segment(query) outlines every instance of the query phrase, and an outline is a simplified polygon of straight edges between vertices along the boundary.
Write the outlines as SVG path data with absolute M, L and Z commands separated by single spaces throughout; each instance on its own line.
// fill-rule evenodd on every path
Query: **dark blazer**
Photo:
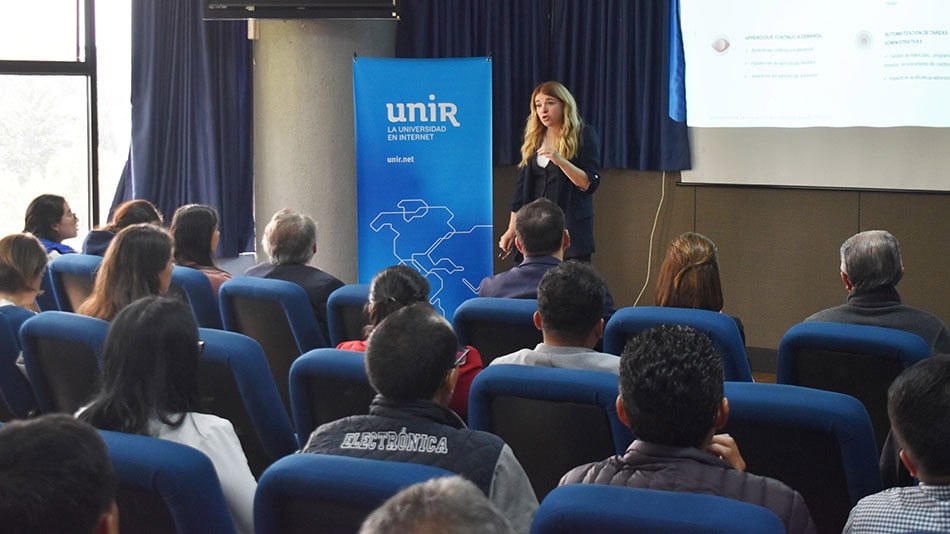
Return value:
M 562 261 L 552 256 L 528 256 L 520 264 L 507 271 L 502 272 L 494 276 L 484 278 L 479 286 L 478 296 L 487 297 L 536 299 L 539 283 L 546 272 L 560 264 Z M 617 310 L 609 290 L 605 286 L 604 314 L 606 320 Z
M 342 281 L 327 273 L 310 265 L 296 264 L 275 265 L 268 262 L 263 262 L 246 270 L 244 275 L 289 281 L 297 284 L 305 289 L 314 311 L 325 339 L 330 340 L 327 322 L 327 301 L 330 294 L 335 290 L 344 285 Z
M 586 124 L 581 131 L 578 153 L 570 161 L 585 172 L 590 180 L 590 185 L 586 191 L 579 190 L 553 162 L 542 168 L 538 165 L 536 156 L 532 156 L 526 165 L 520 171 L 510 207 L 511 211 L 515 212 L 523 205 L 536 199 L 535 181 L 554 177 L 557 184 L 554 191 L 547 191 L 545 196 L 558 204 L 565 213 L 566 225 L 571 237 L 571 245 L 565 252 L 565 259 L 591 255 L 595 250 L 593 231 L 593 209 L 592 196 L 600 184 L 599 168 L 600 164 L 600 140 L 594 128 Z

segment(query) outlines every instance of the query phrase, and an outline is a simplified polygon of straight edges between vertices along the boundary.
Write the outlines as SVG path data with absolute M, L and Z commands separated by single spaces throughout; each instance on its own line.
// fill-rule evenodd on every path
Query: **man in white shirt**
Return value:
M 604 296 L 606 289 L 603 279 L 589 264 L 571 261 L 562 263 L 546 272 L 538 287 L 538 310 L 534 315 L 535 326 L 542 331 L 543 342 L 532 349 L 528 348 L 495 359 L 489 365 L 516 364 L 587 370 L 607 371 L 618 375 L 619 356 L 594 351 L 594 347 L 604 334 Z

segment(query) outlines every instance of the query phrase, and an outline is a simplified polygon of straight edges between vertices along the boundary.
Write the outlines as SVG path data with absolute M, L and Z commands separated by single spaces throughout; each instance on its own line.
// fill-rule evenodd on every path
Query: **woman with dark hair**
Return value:
M 78 233 L 79 220 L 66 201 L 62 196 L 47 194 L 38 196 L 29 204 L 25 217 L 24 232 L 28 232 L 39 238 L 51 260 L 59 255 L 77 252 L 73 248 L 61 242 L 64 240 L 76 237 Z
M 40 286 L 47 267 L 48 257 L 45 249 L 40 241 L 34 236 L 28 233 L 20 233 L 6 236 L 0 239 L 0 307 L 11 305 L 36 311 L 34 301 L 41 290 Z
M 599 188 L 600 141 L 594 128 L 582 120 L 574 96 L 560 82 L 548 81 L 537 86 L 531 94 L 530 111 L 526 121 L 521 149 L 522 159 L 518 166 L 520 171 L 511 202 L 509 226 L 498 242 L 503 255 L 511 254 L 514 246 L 516 212 L 524 205 L 544 196 L 555 203 L 565 212 L 566 226 L 570 233 L 571 243 L 564 253 L 564 259 L 575 259 L 589 262 L 594 249 L 592 194 Z
M 724 302 L 720 277 L 717 247 L 710 239 L 700 233 L 688 232 L 679 236 L 671 243 L 658 275 L 655 306 L 701 309 L 718 312 L 722 311 Z M 743 324 L 737 317 L 733 318 L 745 344 L 745 336 Z
M 405 265 L 397 265 L 385 268 L 375 275 L 371 283 L 369 299 L 365 307 L 371 323 L 364 328 L 364 337 L 368 338 L 375 327 L 391 314 L 400 309 L 411 304 L 422 302 L 428 303 L 430 288 L 428 281 L 417 271 Z M 459 378 L 449 407 L 458 413 L 466 421 L 469 392 L 473 379 L 483 368 L 482 358 L 475 347 L 466 346 L 458 352 L 459 364 Z M 364 339 L 343 342 L 338 345 L 338 349 L 365 352 L 367 343 Z
M 80 411 L 77 417 L 100 429 L 150 436 L 183 444 L 198 449 L 210 458 L 215 468 L 230 512 L 239 532 L 253 532 L 253 501 L 256 484 L 239 441 L 230 422 L 214 415 L 198 413 L 201 403 L 197 376 L 201 347 L 194 318 L 185 304 L 169 298 L 147 297 L 130 304 L 116 316 L 109 329 L 103 350 L 101 388 L 91 403 Z
M 220 234 L 218 227 L 218 215 L 214 208 L 199 204 L 190 204 L 178 208 L 173 217 L 171 229 L 175 247 L 174 252 L 176 264 L 202 271 L 208 278 L 216 295 L 223 283 L 232 277 L 229 273 L 218 268 L 213 259 L 213 253 L 217 247 Z
M 119 231 L 134 224 L 147 223 L 162 225 L 163 217 L 152 203 L 146 200 L 137 199 L 122 203 L 115 210 L 111 222 L 105 226 L 90 232 L 86 237 L 82 246 L 82 253 L 94 255 L 103 256 L 112 240 Z
M 134 301 L 147 296 L 164 295 L 170 287 L 173 266 L 172 259 L 172 242 L 170 236 L 162 229 L 151 224 L 140 224 L 130 226 L 120 231 L 109 246 L 97 274 L 93 291 L 89 298 L 78 308 L 78 313 L 110 321 L 124 308 Z

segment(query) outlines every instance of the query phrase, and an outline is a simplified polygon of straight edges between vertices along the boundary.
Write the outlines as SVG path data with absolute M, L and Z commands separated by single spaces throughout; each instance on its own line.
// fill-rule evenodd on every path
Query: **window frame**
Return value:
M 76 0 L 77 16 L 77 61 L 16 60 L 0 60 L 0 75 L 28 75 L 82 76 L 86 78 L 87 95 L 86 100 L 87 126 L 87 182 L 88 190 L 87 205 L 91 227 L 99 226 L 99 160 L 98 151 L 99 147 L 98 136 L 98 91 L 97 54 L 95 24 L 95 0 Z M 80 36 L 84 37 L 80 44 Z M 85 50 L 79 50 L 80 45 Z

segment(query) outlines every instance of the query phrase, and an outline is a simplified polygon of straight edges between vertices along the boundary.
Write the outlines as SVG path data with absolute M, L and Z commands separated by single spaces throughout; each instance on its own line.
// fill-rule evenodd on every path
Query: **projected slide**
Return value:
M 687 119 L 691 127 L 745 127 L 950 126 L 950 0 L 680 0 L 680 17 L 685 52 Z

